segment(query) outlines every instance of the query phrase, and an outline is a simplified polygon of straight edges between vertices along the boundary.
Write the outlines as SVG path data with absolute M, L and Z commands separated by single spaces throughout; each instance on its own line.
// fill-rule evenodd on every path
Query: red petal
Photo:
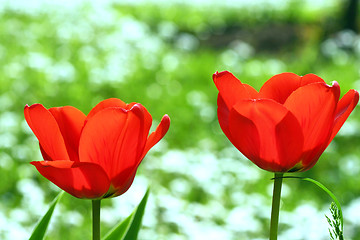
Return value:
M 344 95 L 338 103 L 335 116 L 334 125 L 331 136 L 329 142 L 329 144 L 338 132 L 346 120 L 357 104 L 359 100 L 359 94 L 358 92 L 354 90 L 350 90 Z
M 227 107 L 224 101 L 221 96 L 222 95 L 218 95 L 218 98 L 217 103 L 218 107 L 217 111 L 219 124 L 222 130 L 231 143 L 235 146 L 234 141 L 229 129 L 229 115 L 230 111 Z
M 262 169 L 274 172 L 286 172 L 296 165 L 301 159 L 303 144 L 303 135 L 299 124 L 294 115 L 281 105 L 272 100 L 266 99 L 258 100 L 243 100 L 237 103 L 230 112 L 229 120 L 229 127 L 234 145 L 247 157 Z
M 218 104 L 217 112 L 219 124 L 222 130 L 231 142 L 232 142 L 229 127 L 229 116 L 230 108 L 229 110 L 225 102 L 219 93 L 217 100 L 217 106 Z
M 244 83 L 243 85 L 245 88 L 247 92 L 249 98 L 250 98 L 254 99 L 259 98 L 259 92 L 253 88 L 253 87 L 249 85 Z
M 115 176 L 113 180 L 112 181 L 112 186 L 109 192 L 112 195 L 106 196 L 109 197 L 115 197 L 121 195 L 127 191 L 130 187 L 134 179 L 136 174 L 137 168 L 130 167 L 126 169 L 125 169 Z
M 40 143 L 39 145 L 42 156 L 44 160 L 52 160 L 50 156 L 48 155 L 47 154 L 44 150 L 42 146 L 41 145 Z
M 110 182 L 106 174 L 102 168 L 98 165 L 93 163 L 87 163 L 68 161 L 41 161 L 39 162 L 31 162 L 43 176 L 52 182 L 60 188 L 72 195 L 79 198 L 90 198 L 90 199 L 102 197 L 108 190 L 110 185 Z
M 164 137 L 168 130 L 170 126 L 170 119 L 168 115 L 164 115 L 160 123 L 157 127 L 155 131 L 151 133 L 146 142 L 145 148 L 144 148 L 141 159 L 143 159 L 147 152 L 157 143 Z
M 106 108 L 113 107 L 127 108 L 126 107 L 126 102 L 125 104 L 122 100 L 115 98 L 110 98 L 105 100 L 104 100 L 100 102 L 91 110 L 87 116 L 87 119 L 91 118 L 93 116 L 100 111 Z
M 80 145 L 79 149 L 80 161 L 91 162 L 99 164 L 105 171 L 111 180 L 121 172 L 129 167 L 136 168 L 141 157 L 146 141 L 152 121 L 151 116 L 141 104 L 135 104 L 129 111 L 122 108 L 107 108 L 90 118 L 84 128 L 80 140 Z
M 86 116 L 79 110 L 71 106 L 67 106 L 63 107 L 50 108 L 49 110 L 57 122 L 64 140 L 69 156 L 72 161 L 79 161 L 78 154 L 79 141 L 81 132 Z
M 125 109 L 128 110 L 129 110 L 135 105 L 140 103 L 133 102 L 132 103 L 126 104 L 126 105 Z
M 319 82 L 326 83 L 321 78 L 313 74 L 308 74 L 303 77 L 293 73 L 282 73 L 276 75 L 267 80 L 259 91 L 261 98 L 269 98 L 274 100 L 282 104 L 284 103 L 291 93 L 300 87 L 313 83 Z
M 51 159 L 44 159 L 47 160 L 70 160 L 65 145 L 63 137 L 59 129 L 59 127 L 54 117 L 43 105 L 39 104 L 35 104 L 30 106 L 26 105 L 24 111 L 25 118 L 28 124 L 36 136 L 42 148 L 46 154 Z
M 223 99 L 228 109 L 231 109 L 232 106 L 236 104 L 236 102 L 242 99 L 255 97 L 253 96 L 257 95 L 257 94 L 256 90 L 251 87 L 252 86 L 242 84 L 233 74 L 227 71 L 225 71 L 218 73 L 217 71 L 213 76 L 213 80 L 216 86 L 219 91 L 219 94 Z
M 254 88 L 247 84 L 242 84 L 232 73 L 225 71 L 220 73 L 216 72 L 213 76 L 213 80 L 219 91 L 217 102 L 218 107 L 217 111 L 219 123 L 221 128 L 230 141 L 232 142 L 230 133 L 228 128 L 229 116 L 229 111 L 236 103 L 238 101 L 245 98 L 257 98 L 259 94 Z
M 316 83 L 307 85 L 299 88 L 291 94 L 285 102 L 284 106 L 293 113 L 300 123 L 304 136 L 304 152 L 308 152 L 306 156 L 304 156 L 303 164 L 305 167 L 313 162 L 316 162 L 321 153 L 325 150 L 332 130 L 336 106 L 339 98 L 340 90 L 339 86 L 335 81 L 332 87 L 322 83 Z

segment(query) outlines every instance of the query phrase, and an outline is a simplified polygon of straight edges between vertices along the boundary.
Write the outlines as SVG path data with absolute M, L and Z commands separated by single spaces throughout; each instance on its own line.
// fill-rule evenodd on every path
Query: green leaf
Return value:
M 42 218 L 37 224 L 32 234 L 29 239 L 30 240 L 39 240 L 43 239 L 47 229 L 49 223 L 56 205 L 62 196 L 64 192 L 62 190 L 52 202 L 50 207 L 46 213 Z
M 293 176 L 285 176 L 282 178 L 293 178 L 302 180 L 307 181 L 313 183 L 323 190 L 324 191 L 332 198 L 336 205 L 339 211 L 341 224 L 341 229 L 343 232 L 343 216 L 341 207 L 340 203 L 334 194 L 327 188 L 324 185 L 317 181 L 313 179 L 309 178 Z
M 105 236 L 104 240 L 136 240 L 141 226 L 142 218 L 144 214 L 145 209 L 149 193 L 149 189 L 148 188 L 143 198 L 139 204 L 136 208 L 126 219 L 121 222 L 116 226 Z

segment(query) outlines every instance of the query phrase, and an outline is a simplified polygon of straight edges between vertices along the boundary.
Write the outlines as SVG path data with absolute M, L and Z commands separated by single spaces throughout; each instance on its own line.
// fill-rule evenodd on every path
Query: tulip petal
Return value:
M 245 88 L 248 95 L 245 97 L 248 98 L 255 99 L 260 97 L 259 92 L 256 90 L 251 86 L 247 84 L 243 83 L 243 87 Z
M 130 187 L 135 177 L 136 173 L 138 167 L 129 167 L 123 170 L 114 177 L 111 182 L 112 182 L 109 192 L 108 191 L 109 195 L 105 197 L 115 197 L 121 195 L 127 191 Z
M 217 112 L 219 124 L 222 130 L 227 137 L 230 141 L 230 142 L 234 144 L 230 133 L 229 126 L 229 115 L 230 111 L 227 107 L 223 99 L 220 94 L 218 95 L 217 104 L 218 105 Z
M 232 142 L 229 127 L 229 116 L 230 108 L 229 110 L 224 100 L 220 94 L 219 94 L 217 99 L 217 103 L 218 109 L 217 107 L 217 112 L 219 124 L 222 130 L 231 142 Z
M 46 160 L 69 160 L 69 157 L 67 151 L 62 134 L 56 121 L 52 114 L 43 105 L 39 104 L 34 104 L 29 107 L 27 104 L 24 109 L 24 115 L 27 122 L 30 127 L 36 136 L 43 150 L 46 154 L 42 156 L 48 156 L 51 158 Z
M 337 106 L 335 118 L 334 125 L 331 136 L 329 140 L 329 144 L 338 132 L 346 120 L 357 104 L 359 100 L 359 94 L 358 92 L 354 90 L 349 90 L 340 100 Z
M 236 102 L 242 99 L 246 99 L 253 98 L 258 95 L 257 91 L 249 85 L 245 84 L 242 84 L 240 80 L 236 78 L 233 74 L 227 71 L 224 71 L 219 73 L 217 71 L 213 76 L 213 80 L 216 86 L 219 91 L 219 94 L 223 99 L 228 109 L 231 109 L 232 106 L 236 104 Z
M 109 190 L 110 182 L 106 174 L 102 168 L 98 165 L 93 163 L 89 163 L 68 161 L 60 161 L 39 161 L 31 162 L 43 176 L 52 182 L 60 188 L 72 195 L 79 198 L 88 198 L 92 199 L 101 197 Z
M 141 159 L 143 159 L 147 152 L 164 137 L 168 130 L 170 126 L 170 119 L 168 115 L 166 115 L 168 114 L 164 115 L 160 123 L 157 127 L 155 131 L 151 133 L 147 139 L 145 147 L 143 151 Z
M 93 108 L 92 109 L 87 116 L 87 120 L 93 116 L 100 111 L 107 108 L 111 107 L 115 107 L 126 108 L 126 103 L 119 99 L 115 98 L 108 98 L 110 99 L 106 99 L 100 102 Z
M 303 135 L 299 123 L 293 114 L 280 104 L 270 99 L 261 99 L 257 100 L 243 100 L 237 103 L 230 112 L 229 119 L 229 128 L 232 138 L 233 144 L 248 158 L 262 169 L 274 172 L 286 172 L 296 165 L 302 153 L 303 145 Z
M 290 96 L 292 92 L 299 88 L 299 87 L 318 82 L 325 83 L 324 80 L 314 74 L 308 74 L 304 76 L 299 76 L 293 73 L 282 73 L 276 75 L 267 80 L 259 91 L 261 98 L 269 98 L 274 100 L 282 104 L 286 101 L 286 99 Z
M 229 111 L 236 103 L 238 101 L 245 98 L 257 98 L 259 94 L 254 88 L 247 84 L 242 84 L 234 75 L 227 71 L 225 71 L 218 73 L 217 71 L 213 76 L 213 80 L 219 91 L 217 102 L 217 107 L 218 105 L 217 111 L 219 123 L 221 128 L 231 142 L 231 135 L 228 128 L 229 122 Z
M 65 143 L 67 150 L 69 156 L 72 161 L 79 161 L 78 154 L 79 141 L 80 137 L 81 131 L 83 127 L 86 116 L 79 110 L 71 106 L 60 107 L 50 108 L 49 110 L 57 122 Z
M 323 83 L 314 83 L 299 88 L 292 93 L 285 102 L 284 106 L 295 115 L 301 125 L 304 136 L 304 152 L 306 152 L 304 157 L 303 164 L 306 167 L 312 160 L 315 164 L 320 155 L 325 149 L 329 140 L 333 125 L 335 111 L 340 93 L 340 88 L 336 81 L 334 82 L 332 87 Z
M 143 151 L 152 121 L 151 116 L 141 104 L 135 104 L 129 111 L 122 108 L 107 108 L 90 118 L 84 128 L 80 138 L 79 154 L 81 161 L 96 163 L 103 167 L 111 180 L 119 173 L 129 167 L 136 168 Z

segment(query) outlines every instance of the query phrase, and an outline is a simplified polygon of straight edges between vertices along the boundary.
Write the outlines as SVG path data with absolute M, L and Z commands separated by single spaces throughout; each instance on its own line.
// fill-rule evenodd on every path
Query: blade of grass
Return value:
M 149 193 L 149 189 L 148 189 L 145 194 L 143 198 L 139 204 L 135 209 L 126 219 L 121 222 L 116 226 L 105 236 L 104 240 L 136 240 L 141 226 L 142 218 L 144 214 L 145 209 Z
M 63 191 L 59 193 L 55 199 L 54 199 L 45 215 L 42 218 L 37 224 L 32 234 L 29 239 L 30 240 L 41 240 L 43 239 L 50 221 L 55 207 L 61 198 L 64 192 Z

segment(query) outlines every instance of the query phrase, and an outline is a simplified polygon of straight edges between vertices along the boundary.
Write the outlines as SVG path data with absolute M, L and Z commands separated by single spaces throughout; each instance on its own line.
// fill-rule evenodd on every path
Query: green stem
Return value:
M 92 208 L 93 226 L 92 224 L 93 230 L 93 240 L 100 240 L 100 206 L 101 200 L 92 200 Z
M 277 240 L 278 227 L 279 213 L 280 200 L 281 196 L 282 179 L 283 173 L 275 173 L 274 182 L 273 194 L 272 205 L 271 217 L 270 230 L 270 240 Z

